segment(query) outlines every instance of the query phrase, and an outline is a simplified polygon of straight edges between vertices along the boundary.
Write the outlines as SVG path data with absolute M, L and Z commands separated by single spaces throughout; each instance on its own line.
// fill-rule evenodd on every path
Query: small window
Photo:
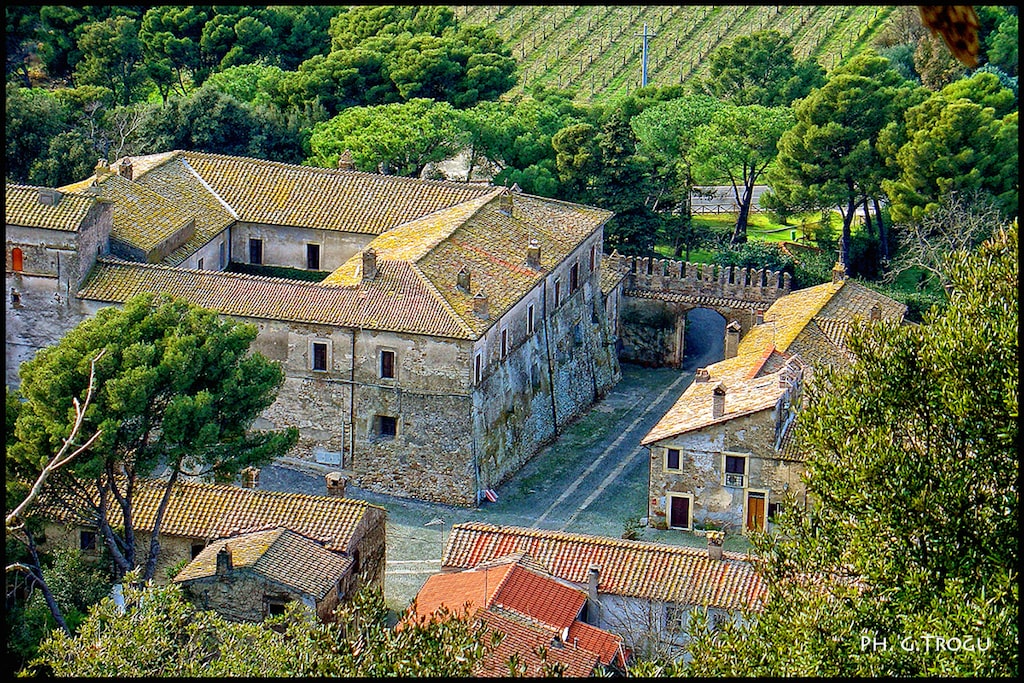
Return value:
M 285 613 L 286 603 L 282 601 L 275 600 L 268 602 L 268 615 L 273 616 L 283 615 Z
M 320 244 L 306 244 L 306 252 L 307 269 L 310 270 L 316 271 L 320 270 Z
M 397 418 L 393 416 L 377 416 L 378 426 L 378 437 L 385 439 L 393 439 L 397 433 Z
M 501 358 L 505 358 L 507 355 L 509 346 L 508 329 L 506 328 L 501 330 L 501 334 L 500 351 Z
M 197 262 L 197 269 L 202 270 L 204 270 L 204 260 L 203 258 L 199 258 Z
M 767 512 L 768 520 L 772 522 L 776 522 L 776 517 L 781 513 L 782 507 L 780 502 L 772 502 L 768 504 Z
M 250 264 L 262 265 L 263 261 L 263 239 L 251 238 L 249 240 L 249 246 Z
M 11 252 L 12 268 L 13 272 L 23 272 L 23 251 L 18 247 L 14 247 Z
M 360 571 L 361 567 L 359 550 L 355 549 L 352 554 L 352 558 L 353 562 L 352 567 L 352 573 L 357 575 Z
M 475 356 L 474 361 L 474 383 L 479 383 L 482 378 L 482 353 L 478 352 Z
M 97 531 L 83 530 L 80 533 L 80 550 L 91 551 L 96 550 L 97 540 Z
M 380 378 L 395 378 L 395 352 L 388 350 L 382 350 L 380 356 Z
M 676 603 L 665 603 L 665 618 L 666 630 L 673 634 L 680 634 L 685 632 L 688 622 L 688 609 L 683 605 Z
M 192 544 L 190 549 L 191 553 L 191 558 L 194 559 L 200 554 L 205 547 L 203 544 Z
M 579 284 L 579 263 L 574 263 L 570 269 L 569 292 L 571 294 L 578 290 Z
M 227 257 L 226 252 L 226 243 L 222 240 L 219 245 L 219 267 L 222 271 L 226 266 Z
M 559 278 L 556 278 L 554 284 L 554 307 L 558 306 L 560 302 L 561 283 Z
M 680 449 L 672 448 L 668 448 L 666 451 L 666 469 L 672 470 L 676 470 L 680 469 Z
M 527 335 L 529 336 L 534 334 L 535 330 L 535 305 L 531 302 L 527 307 Z
M 597 261 L 596 260 L 596 245 L 591 245 L 589 252 L 589 269 L 591 272 L 595 270 Z
M 324 342 L 312 342 L 312 370 L 317 371 L 322 371 L 326 372 L 328 368 L 328 345 Z
M 745 486 L 745 475 L 746 457 L 742 456 L 725 455 L 724 469 L 725 471 L 723 482 L 725 486 L 741 487 Z

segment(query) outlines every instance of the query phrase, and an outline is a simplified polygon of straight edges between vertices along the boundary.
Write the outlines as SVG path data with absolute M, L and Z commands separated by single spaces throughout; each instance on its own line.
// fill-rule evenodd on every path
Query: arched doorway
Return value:
M 682 366 L 684 370 L 694 370 L 711 364 L 724 359 L 724 341 L 726 322 L 726 318 L 713 309 L 705 308 L 695 308 L 686 313 L 685 341 L 684 346 L 685 351 Z
M 11 252 L 12 270 L 15 272 L 23 272 L 23 251 L 18 247 L 14 247 Z

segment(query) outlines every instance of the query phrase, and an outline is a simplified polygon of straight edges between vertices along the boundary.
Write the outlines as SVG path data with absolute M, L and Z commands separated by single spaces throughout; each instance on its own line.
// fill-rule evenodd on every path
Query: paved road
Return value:
M 478 521 L 619 537 L 628 520 L 647 517 L 648 451 L 638 443 L 692 381 L 694 369 L 721 359 L 722 348 L 720 326 L 695 322 L 687 332 L 687 347 L 696 352 L 686 357 L 683 370 L 643 368 L 624 364 L 622 381 L 586 415 L 565 429 L 558 439 L 525 465 L 515 477 L 497 489 L 498 501 L 475 508 L 460 508 L 383 496 L 351 486 L 347 495 L 381 505 L 388 510 L 386 598 L 391 609 L 402 610 L 430 574 L 438 571 L 445 535 L 453 523 Z M 290 459 L 263 469 L 259 488 L 322 495 L 326 492 L 323 475 L 329 469 Z M 642 529 L 640 538 L 678 544 L 703 544 L 702 540 L 683 533 Z

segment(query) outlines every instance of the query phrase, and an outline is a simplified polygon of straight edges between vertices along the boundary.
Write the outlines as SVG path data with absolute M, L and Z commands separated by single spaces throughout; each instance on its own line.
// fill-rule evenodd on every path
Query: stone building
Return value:
M 620 377 L 608 312 L 618 309 L 606 295 L 616 280 L 602 277 L 603 225 L 612 214 L 604 210 L 523 194 L 516 188 L 395 177 L 201 153 L 179 151 L 99 164 L 93 178 L 60 189 L 64 199 L 53 207 L 35 200 L 46 188 L 8 188 L 6 223 L 26 230 L 8 243 L 8 283 L 19 288 L 21 308 L 8 308 L 7 344 L 21 350 L 16 362 L 8 356 L 7 383 L 16 382 L 16 365 L 103 306 L 118 305 L 141 292 L 168 292 L 260 329 L 252 349 L 281 364 L 287 377 L 276 401 L 259 419 L 257 428 L 299 427 L 298 455 L 339 469 L 354 484 L 377 492 L 462 505 L 478 504 L 482 492 L 503 482 L 567 424 L 603 395 Z M 66 202 L 109 206 L 109 250 L 88 258 L 89 275 L 58 302 L 45 295 L 56 284 L 39 276 L 25 250 L 38 229 L 23 216 L 54 211 Z M 230 272 L 239 265 L 280 267 L 313 272 L 316 282 Z M 22 249 L 21 271 L 13 269 L 13 250 Z
M 776 300 L 741 340 L 739 325 L 730 323 L 726 331 L 726 359 L 697 371 L 694 381 L 640 443 L 650 450 L 648 523 L 654 527 L 688 530 L 704 526 L 734 531 L 763 530 L 785 500 L 804 502 L 804 457 L 792 448 L 792 429 L 802 403 L 803 387 L 813 379 L 814 368 L 843 366 L 853 360 L 845 341 L 859 321 L 902 320 L 907 307 L 839 274 L 832 282 L 792 292 Z
M 196 597 L 207 600 L 212 610 L 236 600 L 240 605 L 228 609 L 235 618 L 255 619 L 259 607 L 262 617 L 287 594 L 304 601 L 324 610 L 365 586 L 383 589 L 385 567 L 386 509 L 361 501 L 335 496 L 321 496 L 265 491 L 253 488 L 180 481 L 174 485 L 160 529 L 161 548 L 154 581 L 167 582 L 169 569 L 191 562 L 175 580 L 190 580 L 198 587 Z M 44 508 L 48 520 L 42 550 L 54 544 L 77 549 L 89 556 L 100 558 L 104 542 L 97 528 L 70 514 L 66 508 L 48 504 Z M 139 479 L 134 493 L 133 506 L 137 557 L 146 558 L 154 523 L 166 481 Z M 217 589 L 216 552 L 226 547 L 235 552 L 233 566 L 247 571 L 229 575 Z M 281 585 L 260 595 L 279 597 L 262 601 L 244 594 L 257 580 Z M 220 600 L 226 590 L 235 598 Z M 329 580 L 329 590 L 317 595 Z M 212 578 L 204 572 L 212 566 Z
M 334 611 L 343 597 L 351 596 L 355 576 L 352 557 L 329 551 L 320 543 L 281 526 L 270 530 L 246 533 L 211 542 L 174 578 L 174 582 L 181 585 L 186 595 L 203 609 L 215 611 L 228 620 L 257 622 L 271 616 L 284 613 L 287 603 L 294 601 L 301 602 L 323 622 L 334 621 Z
M 473 568 L 520 552 L 555 577 L 585 590 L 588 598 L 581 619 L 592 626 L 621 636 L 627 649 L 647 658 L 655 655 L 676 654 L 685 641 L 689 617 L 694 608 L 707 608 L 713 627 L 728 619 L 741 621 L 744 613 L 759 612 L 766 597 L 766 586 L 745 555 L 722 550 L 720 542 L 709 543 L 707 549 L 538 529 L 470 522 L 454 525 L 447 541 L 442 564 L 442 572 Z

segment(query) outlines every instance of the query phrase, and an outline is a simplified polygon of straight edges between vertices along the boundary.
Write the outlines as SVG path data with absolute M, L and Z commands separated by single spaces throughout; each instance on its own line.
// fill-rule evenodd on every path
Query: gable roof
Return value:
M 798 290 L 777 299 L 764 314 L 763 323 L 754 326 L 741 340 L 735 357 L 706 366 L 710 381 L 691 383 L 674 404 L 641 440 L 641 445 L 649 445 L 659 441 L 774 407 L 787 388 L 782 380 L 786 364 L 798 358 L 801 365 L 809 365 L 811 369 L 827 365 L 838 366 L 852 362 L 853 356 L 846 344 L 847 337 L 858 321 L 869 321 L 872 307 L 877 306 L 882 320 L 901 320 L 907 306 L 851 280 L 841 280 Z M 712 391 L 720 381 L 727 389 L 724 413 L 715 419 L 712 412 Z
M 74 192 L 56 192 L 60 195 L 54 205 L 40 203 L 40 193 L 53 195 L 55 190 L 43 187 L 5 183 L 5 225 L 50 229 L 66 232 L 76 232 L 80 230 L 89 213 L 99 200 L 96 195 Z
M 712 560 L 705 549 L 536 529 L 472 522 L 454 525 L 445 548 L 443 568 L 470 568 L 488 560 L 522 550 L 544 566 L 556 577 L 580 585 L 586 585 L 591 564 L 600 565 L 598 591 L 603 593 L 731 610 L 757 610 L 765 596 L 765 586 L 746 556 L 724 551 L 722 560 Z
M 577 678 L 590 677 L 600 662 L 600 654 L 591 650 L 562 643 L 553 630 L 518 613 L 500 608 L 495 608 L 482 613 L 482 618 L 489 628 L 502 633 L 504 637 L 495 650 L 481 660 L 474 671 L 474 675 L 480 677 L 510 677 L 508 661 L 514 654 L 525 671 L 521 675 L 533 677 L 544 675 L 543 663 L 537 652 L 540 647 L 546 648 L 548 665 L 559 664 L 565 667 L 562 675 Z
M 258 531 L 283 526 L 319 543 L 331 551 L 348 552 L 359 527 L 369 515 L 379 516 L 383 525 L 386 509 L 361 501 L 343 498 L 250 489 L 226 484 L 210 484 L 198 482 L 176 482 L 173 487 L 161 526 L 161 535 L 200 539 L 216 539 L 244 532 Z M 166 483 L 160 480 L 140 479 L 136 483 L 133 501 L 134 523 L 137 529 L 151 532 Z M 51 507 L 47 509 L 52 517 L 59 520 L 67 518 L 67 509 Z
M 292 588 L 317 600 L 323 599 L 355 563 L 351 558 L 326 550 L 323 545 L 284 527 L 278 527 L 264 531 L 245 533 L 214 541 L 205 547 L 173 580 L 178 583 L 204 579 L 217 576 L 217 554 L 225 547 L 230 553 L 233 570 L 246 569 L 272 582 Z

